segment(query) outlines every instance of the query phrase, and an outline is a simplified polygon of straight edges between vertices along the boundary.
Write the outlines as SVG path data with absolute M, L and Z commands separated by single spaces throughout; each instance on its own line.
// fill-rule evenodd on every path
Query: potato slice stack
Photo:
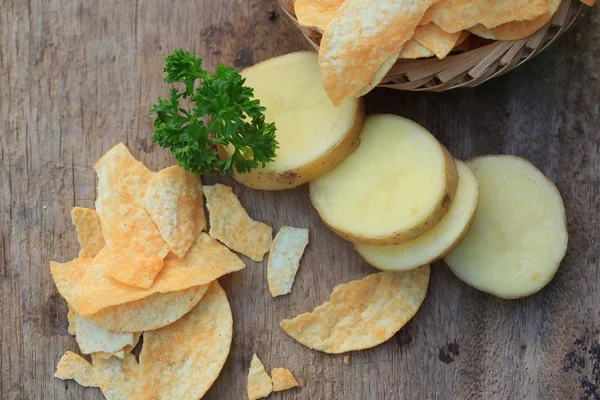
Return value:
M 228 186 L 218 185 L 204 188 L 210 214 L 210 235 L 205 232 L 207 226 L 204 210 L 202 185 L 199 177 L 175 166 L 153 173 L 134 158 L 123 144 L 119 144 L 103 156 L 95 166 L 98 177 L 98 197 L 95 210 L 76 207 L 71 213 L 81 248 L 78 258 L 65 263 L 51 262 L 50 269 L 57 288 L 69 305 L 69 333 L 75 335 L 82 353 L 91 355 L 92 363 L 68 351 L 58 364 L 56 376 L 62 379 L 74 379 L 83 385 L 99 387 L 108 399 L 141 398 L 201 398 L 218 376 L 229 352 L 232 338 L 232 315 L 227 297 L 217 280 L 220 276 L 246 268 L 244 262 L 225 245 L 255 260 L 261 260 L 272 244 L 272 227 L 251 219 Z M 131 353 L 143 332 L 143 345 L 138 363 Z
M 377 85 L 390 70 L 398 58 L 405 59 L 435 57 L 442 59 L 466 40 L 470 33 L 490 40 L 518 40 L 529 36 L 550 22 L 560 6 L 560 0 L 421 0 L 417 1 L 395 0 L 370 1 L 366 0 L 294 0 L 294 10 L 299 23 L 322 33 L 319 55 L 319 64 L 325 90 L 334 104 L 338 104 L 344 99 L 360 97 Z M 596 0 L 581 0 L 588 5 L 592 6 Z

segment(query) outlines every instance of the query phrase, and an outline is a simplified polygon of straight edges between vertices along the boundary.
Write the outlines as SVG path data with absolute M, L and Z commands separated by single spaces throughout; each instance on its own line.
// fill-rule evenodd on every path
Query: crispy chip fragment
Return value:
M 206 202 L 209 213 L 210 227 L 210 235 L 223 243 L 231 249 L 247 256 L 257 262 L 262 261 L 272 242 L 272 228 L 264 223 L 251 219 L 230 187 L 222 184 L 216 184 L 212 186 L 205 186 L 204 191 L 206 198 Z
M 202 184 L 199 176 L 189 172 L 178 166 L 172 166 L 158 172 L 151 178 L 144 196 L 145 206 L 151 217 L 158 227 L 163 238 L 168 245 L 170 250 L 180 258 L 184 257 L 189 248 L 202 230 L 206 229 L 206 223 L 203 206 L 202 191 Z
M 266 397 L 273 391 L 273 384 L 271 379 L 265 370 L 264 366 L 255 353 L 252 357 L 247 380 L 247 391 L 249 400 L 255 400 Z
M 179 319 L 197 305 L 207 291 L 209 284 L 205 284 L 174 292 L 157 293 L 142 299 L 106 308 L 94 314 L 86 316 L 87 319 L 97 325 L 116 332 L 139 332 L 158 329 L 170 324 Z
M 413 36 L 414 30 L 428 8 L 435 0 L 410 1 L 406 0 L 383 0 L 375 2 L 360 0 L 346 0 L 339 9 L 338 14 L 328 25 L 323 36 L 319 53 L 319 64 L 324 87 L 333 104 L 338 105 L 343 99 L 356 97 L 363 92 L 378 70 L 394 54 L 399 52 L 404 44 Z
M 299 263 L 309 239 L 309 230 L 305 229 L 283 226 L 276 235 L 271 247 L 268 263 L 267 278 L 270 292 L 273 297 L 287 294 L 291 292 L 295 277 L 299 267 Z
M 73 336 L 75 336 L 76 332 L 76 322 L 77 314 L 73 308 L 69 305 L 68 306 L 68 312 L 67 316 L 68 322 L 68 333 Z
M 271 377 L 273 386 L 273 392 L 283 391 L 299 386 L 291 371 L 285 368 L 273 368 L 271 373 Z
M 439 59 L 443 59 L 452 51 L 461 35 L 461 31 L 454 33 L 449 33 L 443 30 L 431 21 L 429 24 L 423 25 L 416 28 L 412 39 L 416 41 L 434 53 Z
M 287 334 L 302 344 L 313 349 L 334 354 L 369 348 L 385 342 L 406 324 L 416 313 L 425 297 L 429 281 L 430 267 L 426 265 L 410 271 L 400 272 L 383 272 L 370 275 L 362 279 L 339 285 L 334 288 L 330 301 L 315 308 L 312 312 L 302 314 L 290 320 L 284 320 L 279 324 Z
M 79 244 L 81 248 L 79 253 L 79 257 L 84 258 L 94 258 L 105 245 L 105 243 L 101 228 L 100 219 L 95 210 L 87 208 L 76 207 L 71 210 L 72 221 L 76 229 Z
M 74 353 L 67 351 L 58 363 L 55 377 L 64 380 L 73 379 L 82 386 L 89 387 L 99 387 L 102 391 L 107 400 L 130 400 L 139 398 L 139 367 L 133 355 L 129 354 L 122 359 L 114 357 L 107 359 L 92 356 L 92 364 L 88 363 L 85 359 Z
M 440 0 L 428 10 L 420 24 L 426 24 L 432 21 L 446 32 L 453 33 L 468 29 L 480 23 L 488 28 L 492 28 L 505 23 L 516 21 L 531 20 L 548 13 L 549 7 L 546 0 Z
M 314 28 L 321 32 L 324 32 L 329 23 L 337 14 L 338 10 L 345 0 L 296 0 L 294 3 L 294 10 L 298 21 L 300 25 Z
M 124 347 L 124 348 L 114 353 L 98 352 L 92 353 L 92 356 L 103 359 L 107 359 L 111 357 L 117 357 L 122 359 L 128 354 L 130 354 L 137 345 L 142 334 L 141 332 L 136 332 L 138 333 L 133 333 L 133 343 Z
M 113 332 L 105 329 L 94 324 L 88 320 L 80 316 L 76 316 L 75 320 L 76 340 L 82 353 L 89 354 L 96 352 L 115 353 L 122 349 L 128 345 L 132 345 L 134 341 L 134 337 L 132 333 Z
M 144 398 L 161 399 L 197 399 L 202 397 L 217 378 L 229 353 L 232 337 L 233 324 L 231 310 L 225 293 L 217 281 L 214 281 L 199 304 L 182 318 L 172 324 L 160 329 L 144 333 L 144 343 L 140 355 L 141 385 Z
M 231 251 L 205 233 L 201 233 L 183 259 L 179 259 L 175 256 L 167 257 L 165 261 L 165 266 L 156 279 L 153 286 L 147 289 L 138 288 L 122 284 L 109 277 L 104 270 L 102 260 L 104 249 L 91 263 L 91 259 L 77 259 L 65 264 L 51 262 L 51 271 L 57 287 L 60 293 L 79 314 L 86 317 L 106 308 L 142 299 L 157 293 L 169 293 L 207 284 L 224 275 L 245 268 L 245 264 Z M 82 264 L 87 267 L 84 274 L 80 273 Z
M 101 221 L 104 238 L 111 256 L 107 258 L 106 273 L 120 282 L 137 287 L 147 288 L 151 286 L 156 276 L 163 266 L 163 260 L 169 250 L 156 225 L 144 207 L 143 198 L 147 187 L 154 174 L 132 156 L 123 144 L 119 144 L 104 155 L 94 166 L 98 177 L 98 197 L 96 201 L 96 209 Z
M 432 57 L 435 55 L 432 51 L 427 48 L 423 46 L 415 40 L 411 39 L 404 45 L 402 50 L 398 58 L 405 59 L 412 59 L 427 58 Z

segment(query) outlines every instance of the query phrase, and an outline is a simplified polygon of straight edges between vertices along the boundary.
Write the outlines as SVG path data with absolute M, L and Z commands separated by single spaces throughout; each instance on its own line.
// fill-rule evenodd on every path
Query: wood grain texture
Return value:
M 411 118 L 428 128 L 460 159 L 487 153 L 513 153 L 529 159 L 556 183 L 564 198 L 569 223 L 570 247 L 559 273 L 547 288 L 530 298 L 514 301 L 500 300 L 465 286 L 441 262 L 434 265 L 429 295 L 416 317 L 393 339 L 373 349 L 351 354 L 350 365 L 344 365 L 342 355 L 332 356 L 307 349 L 286 336 L 278 326 L 280 320 L 311 309 L 326 300 L 335 285 L 376 272 L 355 254 L 351 246 L 324 228 L 308 200 L 306 187 L 279 193 L 256 192 L 234 184 L 232 180 L 210 177 L 204 181 L 230 183 L 251 215 L 278 228 L 283 224 L 310 228 L 310 242 L 291 294 L 272 300 L 266 285 L 266 264 L 248 261 L 248 269 L 221 280 L 232 303 L 235 328 L 232 350 L 222 374 L 205 398 L 212 399 L 244 399 L 250 357 L 256 351 L 269 372 L 273 367 L 287 366 L 295 375 L 303 388 L 270 395 L 277 399 L 600 399 L 600 271 L 598 267 L 600 227 L 600 9 L 586 9 L 574 28 L 533 61 L 503 77 L 475 89 L 423 94 L 377 90 L 367 97 L 369 112 L 389 112 Z M 152 170 L 174 163 L 167 151 L 155 147 L 150 140 L 151 124 L 147 111 L 158 95 L 167 94 L 161 71 L 164 56 L 180 46 L 204 57 L 206 66 L 214 68 L 218 61 L 243 67 L 282 53 L 309 48 L 300 34 L 282 17 L 270 21 L 268 11 L 276 9 L 276 0 L 130 0 L 0 0 L 0 280 L 0 399 L 101 399 L 99 391 L 52 378 L 55 365 L 65 350 L 77 350 L 75 340 L 67 334 L 66 305 L 53 286 L 48 265 L 50 260 L 64 261 L 77 257 L 76 235 L 68 216 L 73 205 L 91 207 L 96 194 L 93 164 L 108 149 L 121 140 Z

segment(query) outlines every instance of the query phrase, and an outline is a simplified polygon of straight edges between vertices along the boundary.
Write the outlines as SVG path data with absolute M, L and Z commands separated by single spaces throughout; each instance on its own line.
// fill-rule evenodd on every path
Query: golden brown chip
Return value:
M 77 315 L 75 318 L 76 340 L 82 353 L 87 354 L 98 352 L 111 353 L 115 353 L 122 349 L 128 345 L 132 345 L 134 341 L 134 337 L 132 333 L 115 332 L 107 330 L 94 324 L 85 318 Z
M 435 23 L 431 22 L 431 23 L 417 27 L 412 38 L 414 40 L 433 52 L 439 59 L 443 59 L 452 51 L 461 35 L 461 32 L 449 33 L 438 27 Z
M 80 315 L 87 316 L 109 307 L 127 303 L 145 298 L 156 293 L 167 293 L 207 284 L 224 275 L 245 268 L 245 264 L 231 251 L 205 233 L 201 233 L 183 259 L 179 259 L 175 256 L 167 257 L 165 261 L 165 266 L 157 277 L 153 286 L 147 289 L 143 289 L 121 284 L 108 276 L 104 271 L 101 259 L 104 249 L 96 258 L 93 263 L 86 259 L 77 259 L 65 264 L 51 262 L 51 271 L 59 292 Z M 80 264 L 89 264 L 82 277 L 80 273 Z
M 249 400 L 255 400 L 266 397 L 273 391 L 273 384 L 271 379 L 265 370 L 264 366 L 255 353 L 252 357 L 247 380 L 247 391 Z
M 403 45 L 412 37 L 415 28 L 428 8 L 436 0 L 424 0 L 417 2 L 405 2 L 394 0 L 383 0 L 375 2 L 360 0 L 346 0 L 339 9 L 338 14 L 329 24 L 323 36 L 319 53 L 319 64 L 324 86 L 329 97 L 334 105 L 338 105 L 343 99 L 356 97 L 364 92 L 372 78 L 380 68 L 391 56 L 400 51 Z
M 107 359 L 111 357 L 117 357 L 123 359 L 128 353 L 129 355 L 137 345 L 142 334 L 141 332 L 136 332 L 138 333 L 133 333 L 133 343 L 124 347 L 124 348 L 114 353 L 98 352 L 92 353 L 92 356 L 103 359 Z
M 294 3 L 294 9 L 298 22 L 303 26 L 312 27 L 323 33 L 330 22 L 337 14 L 339 7 L 343 4 L 345 0 L 296 0 Z
M 68 306 L 68 312 L 67 316 L 68 322 L 68 333 L 73 336 L 75 336 L 76 332 L 76 320 L 77 314 L 73 308 L 69 305 Z
M 369 348 L 385 342 L 406 324 L 416 313 L 425 297 L 429 281 L 430 269 L 428 265 L 410 271 L 400 272 L 384 272 L 370 275 L 362 279 L 339 285 L 333 291 L 330 301 L 315 308 L 312 312 L 302 314 L 290 320 L 284 320 L 279 324 L 287 334 L 302 344 L 313 349 L 335 354 Z
M 95 210 L 87 208 L 77 207 L 74 207 L 71 212 L 72 221 L 76 229 L 79 243 L 81 248 L 79 253 L 79 257 L 84 258 L 92 258 L 96 256 L 101 249 L 105 246 L 105 242 L 102 233 L 100 221 L 99 217 Z
M 106 259 L 105 268 L 108 275 L 123 283 L 143 288 L 151 287 L 154 279 L 163 266 L 163 260 L 169 250 L 157 227 L 144 207 L 143 198 L 147 187 L 154 174 L 140 162 L 135 160 L 123 144 L 119 144 L 104 155 L 94 166 L 98 177 L 98 197 L 96 201 L 96 209 L 101 221 L 104 238 L 111 256 Z
M 141 384 L 143 398 L 162 399 L 197 399 L 202 397 L 217 378 L 229 353 L 232 337 L 233 324 L 231 310 L 225 293 L 216 280 L 210 287 L 198 305 L 182 318 L 172 324 L 160 329 L 144 333 L 143 347 L 140 356 Z
M 130 400 L 138 398 L 139 394 L 139 367 L 133 355 L 129 354 L 122 359 L 115 357 L 104 359 L 92 356 L 92 364 L 88 363 L 85 359 L 74 353 L 67 351 L 58 363 L 55 377 L 64 380 L 73 379 L 82 386 L 89 387 L 99 387 L 102 391 L 107 400 Z
M 548 23 L 552 18 L 556 12 L 560 4 L 560 0 L 548 0 L 549 10 L 548 12 L 532 20 L 522 21 L 515 21 L 502 24 L 493 28 L 488 28 L 481 24 L 474 26 L 469 29 L 470 32 L 476 35 L 487 39 L 498 40 L 519 40 L 531 35 Z
M 271 374 L 272 383 L 273 387 L 273 392 L 284 391 L 298 386 L 298 383 L 291 372 L 285 368 L 273 368 Z
M 290 293 L 299 267 L 299 263 L 309 239 L 309 233 L 308 229 L 303 229 L 286 226 L 283 226 L 279 231 L 276 236 L 271 247 L 268 263 L 267 277 L 270 293 L 274 297 Z
M 413 59 L 426 58 L 433 57 L 435 54 L 430 50 L 420 44 L 416 41 L 411 39 L 404 45 L 402 50 L 398 58 L 405 59 Z
M 202 191 L 202 184 L 199 176 L 189 172 L 178 166 L 173 166 L 162 170 L 155 174 L 150 181 L 144 197 L 145 206 L 151 217 L 158 227 L 163 238 L 168 245 L 170 250 L 182 259 L 185 254 L 200 232 L 206 228 L 206 223 L 203 206 Z
M 480 23 L 488 28 L 492 28 L 505 23 L 516 21 L 531 20 L 545 14 L 550 10 L 546 0 L 513 0 L 509 1 L 505 0 L 500 1 L 496 0 L 441 0 L 428 9 L 420 24 L 425 24 L 432 21 L 442 29 L 447 32 L 453 33 L 468 29 Z
M 210 284 L 206 284 L 179 291 L 164 293 L 157 293 L 142 299 L 106 308 L 94 314 L 85 317 L 97 325 L 116 332 L 139 332 L 158 329 L 170 324 L 182 317 L 194 307 L 202 299 Z
M 247 256 L 255 261 L 262 261 L 272 242 L 272 228 L 264 223 L 251 219 L 240 203 L 236 195 L 232 191 L 231 187 L 219 184 L 204 187 L 204 192 L 206 196 L 206 202 L 209 213 L 210 227 L 210 235 L 223 243 L 231 249 Z

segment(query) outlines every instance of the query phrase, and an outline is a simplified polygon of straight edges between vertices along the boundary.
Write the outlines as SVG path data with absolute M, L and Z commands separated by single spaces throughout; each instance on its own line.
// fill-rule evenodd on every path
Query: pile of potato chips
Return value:
M 226 274 L 246 268 L 244 262 L 224 245 L 257 261 L 262 260 L 272 243 L 272 228 L 251 219 L 229 187 L 221 185 L 203 188 L 199 177 L 175 166 L 153 173 L 133 157 L 121 143 L 109 151 L 94 165 L 98 178 L 98 196 L 95 210 L 75 207 L 71 215 L 81 248 L 78 258 L 65 263 L 50 262 L 51 273 L 58 289 L 69 305 L 69 333 L 74 335 L 82 353 L 91 355 L 92 363 L 72 352 L 67 352 L 57 365 L 56 377 L 63 379 L 74 379 L 82 385 L 99 387 L 108 399 L 154 398 L 161 399 L 197 399 L 203 396 L 218 376 L 228 355 L 232 339 L 233 320 L 228 300 L 217 279 Z M 206 228 L 203 199 L 204 191 L 210 215 L 210 234 L 203 232 Z M 131 352 L 143 335 L 143 344 L 138 362 Z
M 433 57 L 443 58 L 460 46 L 464 47 L 470 33 L 486 39 L 497 40 L 518 40 L 529 36 L 550 22 L 560 6 L 560 0 L 420 0 L 416 1 L 396 0 L 294 0 L 294 10 L 299 23 L 323 33 L 318 57 L 324 86 L 332 102 L 337 105 L 346 98 L 360 97 L 368 92 L 382 80 L 398 59 L 411 59 Z M 592 6 L 596 0 L 581 0 L 588 5 Z

